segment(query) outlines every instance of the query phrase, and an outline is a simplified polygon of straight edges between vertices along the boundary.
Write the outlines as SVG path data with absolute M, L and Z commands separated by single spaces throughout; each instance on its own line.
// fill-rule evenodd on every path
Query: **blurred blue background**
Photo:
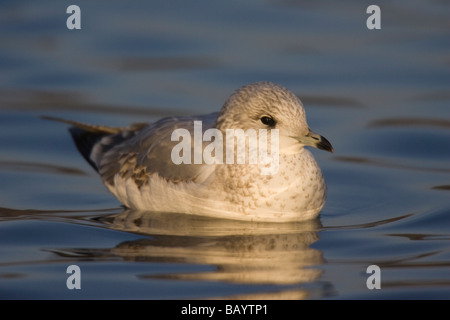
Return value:
M 40 298 L 45 299 L 110 298 L 151 299 L 231 298 L 311 299 L 333 298 L 394 299 L 450 299 L 450 201 L 450 92 L 450 3 L 446 1 L 285 1 L 42 1 L 1 1 L 0 12 L 0 299 Z M 219 110 L 228 95 L 240 86 L 255 81 L 275 81 L 297 94 L 305 105 L 309 126 L 332 142 L 335 154 L 313 151 L 328 183 L 329 198 L 318 220 L 298 225 L 269 226 L 157 214 L 143 219 L 125 211 L 75 149 L 65 126 L 38 118 L 44 114 L 97 124 L 125 126 L 132 122 L 154 121 L 164 116 L 207 113 Z M 67 290 L 65 269 L 71 264 L 78 264 L 82 271 L 82 291 Z M 381 267 L 381 290 L 368 290 L 366 268 L 373 263 Z M 366 7 L 376 3 L 381 9 L 381 30 L 368 30 Z M 81 8 L 81 30 L 68 30 L 66 8 L 73 3 Z

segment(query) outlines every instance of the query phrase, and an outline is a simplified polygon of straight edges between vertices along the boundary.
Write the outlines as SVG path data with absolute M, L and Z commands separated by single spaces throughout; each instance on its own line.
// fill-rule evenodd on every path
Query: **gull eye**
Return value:
M 275 121 L 272 117 L 268 116 L 262 116 L 261 119 L 260 119 L 263 124 L 271 127 L 275 126 Z

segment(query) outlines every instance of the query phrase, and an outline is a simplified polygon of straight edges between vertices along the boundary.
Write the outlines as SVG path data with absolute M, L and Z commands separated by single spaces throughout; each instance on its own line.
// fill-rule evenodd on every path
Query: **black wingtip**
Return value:
M 69 131 L 78 150 L 87 162 L 98 172 L 98 168 L 91 158 L 91 153 L 94 146 L 100 139 L 106 135 L 105 133 L 95 133 L 91 132 L 75 127 L 69 127 Z

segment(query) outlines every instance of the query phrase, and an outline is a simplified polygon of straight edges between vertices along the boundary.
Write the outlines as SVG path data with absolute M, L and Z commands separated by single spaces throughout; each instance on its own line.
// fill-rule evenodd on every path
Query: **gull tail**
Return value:
M 104 126 L 91 125 L 69 120 L 48 116 L 40 116 L 44 119 L 65 123 L 71 125 L 69 131 L 78 150 L 87 162 L 98 172 L 98 167 L 95 155 L 92 154 L 93 148 L 106 136 L 120 136 L 124 129 Z M 115 144 L 119 142 L 118 139 L 111 139 L 111 144 L 102 144 L 101 153 L 103 153 L 112 148 Z M 123 136 L 120 140 L 124 141 Z

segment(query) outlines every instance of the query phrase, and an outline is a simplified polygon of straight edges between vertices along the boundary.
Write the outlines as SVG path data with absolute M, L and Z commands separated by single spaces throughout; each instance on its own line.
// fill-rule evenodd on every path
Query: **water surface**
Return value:
M 66 7 L 72 3 L 4 1 L 0 6 L 0 256 L 0 298 L 9 299 L 450 299 L 450 139 L 449 4 L 444 1 L 414 1 L 380 2 L 383 29 L 370 31 L 366 27 L 368 1 L 344 2 L 321 1 L 309 4 L 293 1 L 243 1 L 209 2 L 161 1 L 124 3 L 104 1 L 77 1 L 82 11 L 82 30 L 66 29 Z M 334 146 L 335 154 L 312 150 L 326 177 L 329 192 L 327 202 L 318 219 L 300 224 L 256 224 L 170 214 L 129 212 L 104 188 L 98 176 L 78 154 L 64 125 L 46 121 L 38 116 L 45 114 L 91 123 L 124 126 L 132 122 L 153 121 L 163 116 L 196 114 L 217 111 L 230 93 L 241 85 L 258 80 L 278 82 L 297 94 L 303 100 L 311 129 L 325 136 Z M 81 290 L 68 290 L 66 267 L 75 264 L 81 268 Z M 366 283 L 369 265 L 381 267 L 381 289 L 368 290 Z

